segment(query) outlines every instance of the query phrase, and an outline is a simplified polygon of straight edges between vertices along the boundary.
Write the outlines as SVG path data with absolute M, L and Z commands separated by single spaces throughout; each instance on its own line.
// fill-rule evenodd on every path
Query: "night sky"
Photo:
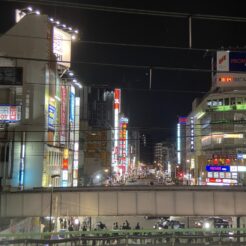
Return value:
M 205 92 L 209 90 L 211 82 L 209 72 L 195 71 L 180 71 L 174 68 L 187 68 L 210 69 L 211 57 L 211 52 L 206 52 L 206 49 L 216 49 L 234 47 L 242 47 L 246 46 L 245 39 L 246 22 L 238 22 L 200 19 L 194 19 L 192 29 L 192 47 L 200 50 L 135 47 L 128 47 L 98 44 L 93 44 L 89 42 L 78 42 L 72 45 L 72 58 L 74 62 L 71 67 L 78 74 L 84 84 L 98 86 L 119 87 L 123 89 L 122 99 L 124 112 L 130 120 L 130 127 L 137 127 L 151 136 L 152 143 L 168 138 L 175 137 L 178 116 L 186 116 L 191 110 L 191 105 L 194 98 L 203 96 Z M 41 10 L 41 12 L 80 29 L 80 41 L 88 41 L 152 45 L 167 47 L 175 47 L 188 48 L 188 18 L 177 18 L 154 15 L 119 13 L 87 10 L 80 8 L 73 8 L 73 3 L 99 5 L 146 10 L 185 13 L 193 15 L 197 14 L 245 17 L 245 9 L 242 5 L 243 1 L 167 1 L 115 1 L 104 0 L 98 1 L 80 1 L 59 1 L 60 5 L 64 3 L 70 3 L 68 7 L 51 6 L 34 4 L 30 5 Z M 0 5 L 1 17 L 0 30 L 2 34 L 14 24 L 14 8 L 28 7 L 28 3 L 9 2 L 1 1 Z M 84 62 L 146 66 L 142 69 L 133 67 L 124 68 L 108 66 L 91 65 L 79 62 Z M 149 91 L 149 71 L 148 67 L 152 67 L 152 89 Z M 156 69 L 156 67 L 170 68 L 172 69 Z

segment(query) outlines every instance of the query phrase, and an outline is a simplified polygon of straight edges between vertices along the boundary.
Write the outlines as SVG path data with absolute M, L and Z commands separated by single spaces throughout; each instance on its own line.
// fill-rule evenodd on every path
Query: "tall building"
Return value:
M 167 173 L 168 173 L 169 176 L 173 176 L 176 165 L 176 157 L 175 148 L 173 144 L 166 142 L 163 141 L 163 142 L 156 143 L 154 147 L 154 162 L 159 168 Z
M 128 174 L 129 162 L 130 161 L 129 154 L 129 139 L 128 124 L 129 120 L 128 118 L 124 116 L 124 114 L 121 109 L 122 100 L 121 99 L 121 89 L 117 88 L 114 91 L 113 111 L 114 113 L 114 128 L 112 134 L 112 138 L 113 142 L 112 147 L 112 171 L 115 177 L 117 178 L 124 177 Z
M 137 174 L 137 170 L 139 166 L 140 158 L 139 160 L 140 154 L 140 135 L 138 130 L 135 130 L 131 129 L 128 134 L 129 144 L 129 173 L 136 174 Z
M 72 79 L 68 73 L 70 67 L 72 38 L 74 34 L 59 23 L 45 15 L 29 10 L 17 11 L 17 23 L 8 31 L 0 37 L 0 52 L 2 56 L 0 63 L 0 122 L 1 152 L 0 169 L 3 185 L 23 189 L 52 185 L 57 186 L 78 186 L 78 168 L 80 102 L 79 92 L 81 88 L 81 84 L 76 79 Z M 13 57 L 7 59 L 3 57 Z
M 246 177 L 246 142 L 245 138 L 246 126 L 246 81 L 245 68 L 246 52 L 224 51 L 218 51 L 216 55 L 216 71 L 213 72 L 211 90 L 204 97 L 199 100 L 194 101 L 192 111 L 188 116 L 187 139 L 187 159 L 189 162 L 191 173 L 197 184 L 216 185 L 236 185 L 241 183 L 245 183 Z M 195 131 L 192 133 L 192 128 Z
M 111 161 L 112 139 L 113 117 L 113 93 L 109 90 L 102 88 L 94 88 L 88 87 L 88 127 L 80 134 L 84 135 L 84 148 L 85 154 L 83 166 L 83 171 L 81 176 L 85 179 L 84 184 L 101 184 L 101 182 L 109 176 L 111 176 Z

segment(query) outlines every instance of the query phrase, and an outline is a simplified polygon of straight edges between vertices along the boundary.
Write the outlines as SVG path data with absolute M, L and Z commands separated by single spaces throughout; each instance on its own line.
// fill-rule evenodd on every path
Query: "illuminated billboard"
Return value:
M 246 78 L 245 74 L 246 68 L 245 63 L 246 65 L 246 52 L 224 51 L 218 51 L 216 61 L 217 73 L 215 77 L 215 81 L 217 86 L 222 87 L 245 87 L 246 85 Z
M 56 113 L 56 111 L 55 102 L 53 98 L 50 98 L 50 100 L 48 108 L 48 126 L 49 130 L 55 130 Z
M 114 92 L 114 142 L 112 157 L 112 164 L 113 166 L 117 166 L 118 162 L 118 158 L 119 150 L 118 146 L 119 138 L 119 116 L 121 105 L 121 90 L 119 89 L 115 89 Z
M 127 171 L 127 153 L 128 147 L 127 134 L 128 118 L 122 117 L 120 119 L 120 123 L 119 142 L 119 163 L 121 168 L 123 172 Z
M 214 171 L 219 172 L 230 172 L 230 166 L 213 166 L 207 165 L 206 167 L 206 171 L 210 172 Z
M 61 86 L 61 107 L 60 114 L 61 112 L 60 127 L 60 140 L 62 144 L 65 144 L 66 138 L 66 132 L 67 116 L 66 104 L 67 96 L 67 91 L 65 86 Z
M 71 35 L 68 33 L 56 27 L 54 27 L 53 30 L 53 52 L 57 59 L 57 63 L 69 68 L 70 67 L 71 55 Z
M 217 71 L 226 72 L 230 71 L 233 72 L 241 72 L 239 71 L 245 72 L 246 70 L 246 65 L 245 67 L 246 61 L 246 52 L 227 51 L 217 51 Z
M 0 122 L 16 122 L 21 120 L 21 106 L 2 105 L 0 105 Z
M 75 118 L 75 90 L 74 86 L 71 86 L 70 95 L 70 107 L 69 116 L 70 122 L 74 122 Z

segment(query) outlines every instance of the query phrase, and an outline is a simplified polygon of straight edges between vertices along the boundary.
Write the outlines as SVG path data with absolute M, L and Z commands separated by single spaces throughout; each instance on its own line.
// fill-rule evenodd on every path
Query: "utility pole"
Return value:
M 188 17 L 189 25 L 189 47 L 191 50 L 192 46 L 192 17 L 190 16 Z
M 49 232 L 52 232 L 52 218 L 53 202 L 53 186 L 52 182 L 53 178 L 60 177 L 60 175 L 58 174 L 54 174 L 56 175 L 51 175 L 51 186 L 50 201 L 50 211 L 49 226 Z
M 149 73 L 149 90 L 151 90 L 152 84 L 152 68 L 150 68 Z

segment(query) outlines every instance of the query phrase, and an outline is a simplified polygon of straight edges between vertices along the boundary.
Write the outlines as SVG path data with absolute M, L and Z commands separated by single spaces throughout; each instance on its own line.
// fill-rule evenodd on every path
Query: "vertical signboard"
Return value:
M 75 116 L 75 90 L 74 86 L 71 86 L 70 93 L 70 110 L 69 114 L 70 122 L 74 122 Z
M 55 125 L 56 113 L 55 100 L 52 98 L 50 98 L 48 108 L 48 129 L 54 131 L 55 129 Z
M 119 148 L 118 144 L 119 140 L 119 116 L 121 104 L 121 90 L 119 89 L 115 89 L 114 92 L 114 142 L 113 153 L 112 164 L 114 167 L 118 165 L 118 160 Z
M 67 93 L 66 88 L 65 86 L 61 86 L 61 114 L 60 125 L 61 123 L 60 130 L 60 142 L 63 144 L 65 144 L 66 138 L 66 103 Z
M 71 34 L 60 29 L 56 27 L 54 27 L 53 32 L 53 52 L 57 59 L 57 63 L 62 65 L 66 67 L 70 67 L 71 55 Z
M 217 71 L 229 71 L 229 52 L 227 51 L 218 51 L 217 54 Z

